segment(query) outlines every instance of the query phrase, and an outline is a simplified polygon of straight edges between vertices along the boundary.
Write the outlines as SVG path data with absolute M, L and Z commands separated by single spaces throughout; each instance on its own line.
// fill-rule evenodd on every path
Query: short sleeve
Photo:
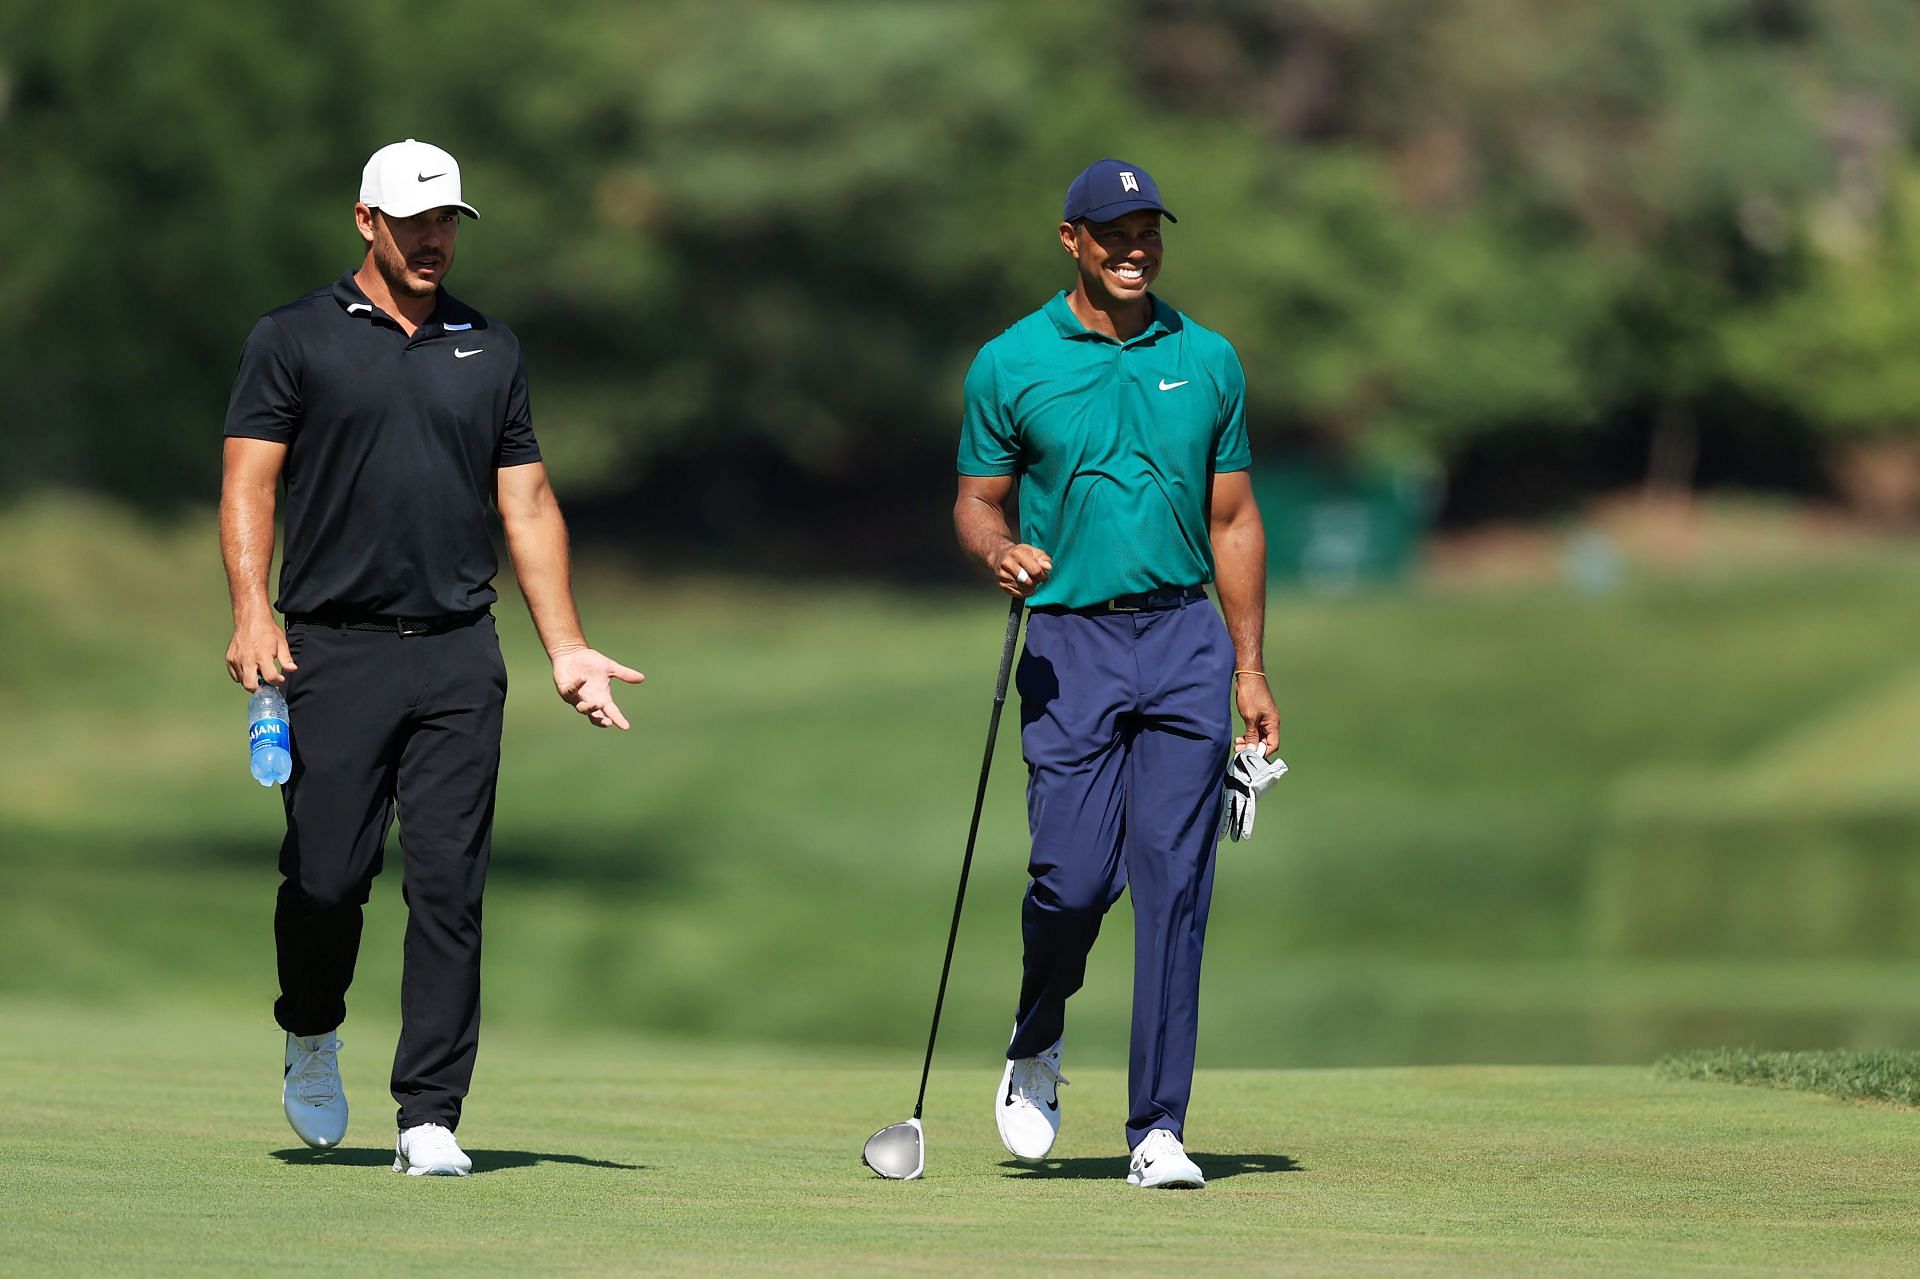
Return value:
M 298 428 L 301 411 L 299 360 L 290 340 L 271 316 L 263 316 L 251 331 L 242 352 L 227 411 L 224 436 L 251 438 L 290 444 Z
M 494 457 L 495 469 L 535 463 L 542 459 L 532 425 L 524 356 L 522 352 L 517 357 L 515 370 L 509 389 L 506 415 Z
M 1230 472 L 1248 469 L 1253 462 L 1245 422 L 1245 375 L 1239 360 L 1231 346 L 1225 346 L 1219 374 L 1220 409 L 1215 438 L 1214 467 L 1215 472 Z
M 1017 435 L 1000 395 L 996 364 L 990 348 L 982 348 L 967 373 L 964 384 L 964 408 L 956 468 L 960 474 L 974 476 L 998 476 L 1011 474 L 1018 470 L 1020 456 Z

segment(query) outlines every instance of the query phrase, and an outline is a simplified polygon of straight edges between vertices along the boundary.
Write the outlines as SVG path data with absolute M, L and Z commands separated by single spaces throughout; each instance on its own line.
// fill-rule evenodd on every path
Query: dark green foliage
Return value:
M 1846 1100 L 1888 1102 L 1907 1107 L 1920 1106 L 1920 1052 L 1885 1050 L 1833 1050 L 1790 1052 L 1761 1052 L 1751 1049 L 1724 1048 L 1671 1054 L 1656 1063 L 1656 1072 L 1666 1077 L 1754 1085 L 1821 1093 Z
M 464 235 L 454 286 L 516 325 L 527 342 L 544 444 L 569 497 L 647 495 L 613 509 L 618 528 L 703 534 L 719 549 L 802 544 L 848 522 L 901 547 L 940 540 L 961 371 L 976 345 L 1070 279 L 1051 232 L 1065 180 L 1087 160 L 1114 153 L 1153 168 L 1179 213 L 1161 292 L 1238 343 L 1247 365 L 1257 446 L 1305 442 L 1447 462 L 1486 437 L 1590 435 L 1612 421 L 1745 413 L 1759 433 L 1797 427 L 1907 431 L 1920 422 L 1902 337 L 1920 330 L 1920 292 L 1891 283 L 1913 254 L 1891 215 L 1920 120 L 1920 13 L 1902 0 L 1650 0 L 1580 6 L 1537 0 L 1249 0 L 1112 6 L 1096 25 L 1069 8 L 996 0 L 935 6 L 874 3 L 507 4 L 235 6 L 204 0 L 81 5 L 22 0 L 0 13 L 1 363 L 9 452 L 0 490 L 72 482 L 157 504 L 208 499 L 216 482 L 217 431 L 237 350 L 254 316 L 352 266 L 360 250 L 348 216 L 361 160 L 379 143 L 414 134 L 453 148 L 486 220 Z

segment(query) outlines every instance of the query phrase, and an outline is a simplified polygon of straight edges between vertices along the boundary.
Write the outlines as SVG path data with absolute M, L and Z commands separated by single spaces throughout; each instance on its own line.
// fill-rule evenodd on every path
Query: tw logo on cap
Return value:
M 1063 210 L 1063 220 L 1069 222 L 1084 219 L 1096 222 L 1107 222 L 1135 210 L 1157 210 L 1169 221 L 1176 220 L 1165 207 L 1154 179 L 1140 166 L 1112 158 L 1096 161 L 1080 173 L 1069 186 Z

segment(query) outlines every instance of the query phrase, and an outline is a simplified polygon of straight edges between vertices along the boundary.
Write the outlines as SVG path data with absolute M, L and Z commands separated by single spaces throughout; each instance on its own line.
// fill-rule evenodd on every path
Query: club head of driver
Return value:
M 924 1172 L 924 1139 L 920 1121 L 916 1118 L 884 1127 L 870 1137 L 863 1148 L 862 1162 L 883 1178 L 902 1180 L 919 1179 Z

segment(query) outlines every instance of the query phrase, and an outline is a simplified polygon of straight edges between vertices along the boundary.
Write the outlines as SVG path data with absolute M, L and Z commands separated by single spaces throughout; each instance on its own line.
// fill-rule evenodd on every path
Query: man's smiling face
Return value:
M 1155 210 L 1136 210 L 1109 222 L 1080 221 L 1060 224 L 1059 231 L 1063 245 L 1074 255 L 1088 298 L 1123 303 L 1144 298 L 1160 269 L 1164 248 L 1161 232 L 1161 214 Z

